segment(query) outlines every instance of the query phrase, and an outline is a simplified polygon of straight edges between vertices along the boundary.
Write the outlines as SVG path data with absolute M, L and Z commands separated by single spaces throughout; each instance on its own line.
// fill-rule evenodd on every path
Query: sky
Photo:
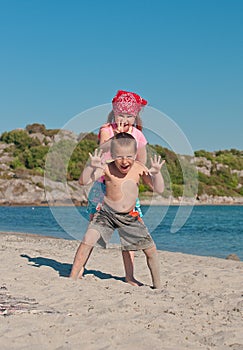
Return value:
M 76 116 L 96 107 L 110 104 L 113 97 L 119 89 L 137 92 L 149 102 L 148 106 L 166 115 L 180 130 L 194 150 L 204 149 L 210 151 L 235 148 L 243 151 L 243 0 L 156 0 L 124 1 L 96 0 L 85 1 L 71 0 L 0 0 L 0 133 L 35 123 L 45 124 L 48 129 L 61 128 Z M 146 117 L 145 108 L 143 121 L 145 126 L 156 132 L 158 124 L 163 129 L 163 119 Z M 101 126 L 106 120 L 107 114 L 90 114 L 90 118 L 96 118 L 96 123 Z M 92 131 L 87 118 L 79 121 L 84 131 Z

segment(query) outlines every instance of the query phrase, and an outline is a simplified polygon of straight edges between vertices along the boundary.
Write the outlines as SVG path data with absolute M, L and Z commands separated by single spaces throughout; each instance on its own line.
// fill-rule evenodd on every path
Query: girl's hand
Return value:
M 150 174 L 155 175 L 159 173 L 162 167 L 165 162 L 165 160 L 162 160 L 161 162 L 161 156 L 154 155 L 154 157 L 150 159 L 151 161 L 151 168 L 149 170 Z
M 122 120 L 118 120 L 117 125 L 117 127 L 114 131 L 115 135 L 116 134 L 123 132 L 124 132 L 124 121 Z
M 93 156 L 90 152 L 89 154 L 90 158 L 90 166 L 94 168 L 102 168 L 103 170 L 104 166 L 102 164 L 102 150 L 95 149 L 94 154 Z
M 124 122 L 124 120 L 119 120 L 117 123 L 117 127 L 114 131 L 114 134 L 117 134 L 123 132 L 132 133 L 132 130 L 133 126 Z

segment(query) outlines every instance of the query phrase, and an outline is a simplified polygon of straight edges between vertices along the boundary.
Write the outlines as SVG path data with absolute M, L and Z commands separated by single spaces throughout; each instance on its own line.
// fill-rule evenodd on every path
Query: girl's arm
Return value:
M 137 129 L 138 128 L 133 127 L 133 131 L 132 134 L 135 138 L 137 142 L 137 155 L 136 160 L 144 164 L 146 164 L 147 160 L 147 150 L 146 145 L 147 147 L 147 141 L 144 135 L 141 130 Z
M 111 125 L 109 124 L 107 124 L 103 125 L 100 129 L 99 135 L 99 139 L 100 145 L 101 145 L 107 142 L 111 137 L 109 130 L 109 128 L 107 128 Z
M 143 147 L 138 148 L 137 153 L 136 160 L 144 164 L 146 164 L 147 159 L 147 155 L 146 146 L 141 146 Z
M 103 153 L 109 152 L 110 150 L 110 139 L 111 137 L 109 129 L 106 127 L 110 125 L 111 124 L 105 124 L 104 126 L 100 128 L 99 137 L 100 149 L 102 149 Z

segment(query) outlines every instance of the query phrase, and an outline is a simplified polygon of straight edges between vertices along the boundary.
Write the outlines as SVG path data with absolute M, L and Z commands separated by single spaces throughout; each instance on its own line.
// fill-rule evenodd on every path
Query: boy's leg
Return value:
M 78 278 L 81 278 L 83 274 L 85 265 L 86 264 L 91 253 L 93 249 L 93 247 L 81 242 L 75 256 L 70 275 L 70 279 L 71 278 L 75 280 Z
M 75 280 L 82 277 L 84 270 L 84 268 L 87 262 L 95 244 L 98 240 L 100 236 L 100 235 L 97 230 L 92 229 L 88 229 L 83 239 L 83 240 L 79 246 L 75 256 L 72 268 L 70 275 L 70 279 L 71 278 Z
M 134 277 L 134 251 L 122 251 L 123 263 L 124 263 L 125 275 L 125 281 L 130 284 L 134 286 L 141 286 L 142 284 L 141 282 L 137 281 Z
M 147 264 L 150 270 L 152 279 L 153 287 L 154 288 L 161 288 L 160 274 L 159 265 L 159 260 L 155 244 L 153 247 L 149 248 L 143 250 L 146 256 L 147 262 Z
M 123 262 L 124 264 L 125 274 L 125 278 L 127 282 L 132 279 L 133 279 L 134 269 L 134 252 L 132 251 L 122 251 Z

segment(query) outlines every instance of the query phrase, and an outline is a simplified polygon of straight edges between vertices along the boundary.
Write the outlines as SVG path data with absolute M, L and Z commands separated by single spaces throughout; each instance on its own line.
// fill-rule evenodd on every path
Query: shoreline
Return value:
M 222 202 L 214 201 L 216 202 L 196 201 L 192 203 L 188 201 L 184 201 L 174 200 L 173 202 L 161 200 L 156 200 L 151 202 L 151 200 L 147 199 L 141 199 L 139 204 L 146 206 L 243 206 L 243 200 L 238 202 L 237 201 L 231 202 Z M 49 203 L 26 203 L 12 202 L 14 203 L 0 204 L 0 207 L 66 207 L 70 206 L 70 207 L 74 206 L 79 207 L 86 207 L 86 204 L 80 204 L 74 203 L 70 204 L 70 202 L 64 203 L 66 202 L 58 202 L 54 204 L 50 205 Z
M 0 231 L 0 235 L 21 237 L 24 238 L 32 238 L 37 240 L 38 241 L 43 240 L 41 239 L 48 240 L 48 239 L 55 240 L 64 240 L 64 241 L 80 243 L 80 240 L 72 237 L 68 238 L 59 237 L 42 235 L 37 233 L 22 232 L 12 231 Z M 158 252 L 165 252 L 173 254 L 182 254 L 186 256 L 188 255 L 194 257 L 201 258 L 199 257 L 206 258 L 212 258 L 224 260 L 234 260 L 243 263 L 236 254 L 229 253 L 228 256 L 230 258 L 224 257 L 219 257 L 207 255 L 199 255 L 190 253 L 186 253 L 178 251 L 171 251 L 167 250 L 157 249 Z M 121 252 L 121 248 L 119 243 L 111 243 L 109 244 L 108 244 L 107 248 L 101 248 L 96 246 L 93 248 L 96 248 L 107 251 L 114 249 Z
M 74 281 L 68 278 L 75 252 L 79 244 L 78 241 L 55 238 L 31 234 L 7 233 L 0 235 L 1 252 L 0 317 L 1 349 L 6 350 L 38 349 L 97 350 L 97 339 L 99 340 L 98 347 L 107 350 L 117 349 L 146 350 L 151 347 L 156 350 L 170 350 L 174 349 L 187 350 L 199 349 L 204 350 L 218 349 L 223 350 L 241 349 L 243 345 L 242 325 L 242 284 L 243 262 L 210 257 L 195 256 L 187 254 L 158 251 L 161 272 L 162 288 L 158 290 L 150 289 L 151 281 L 143 252 L 135 252 L 135 277 L 145 284 L 141 287 L 133 287 L 124 282 L 124 271 L 120 249 L 107 249 L 95 248 L 86 267 L 85 275 L 82 280 Z

